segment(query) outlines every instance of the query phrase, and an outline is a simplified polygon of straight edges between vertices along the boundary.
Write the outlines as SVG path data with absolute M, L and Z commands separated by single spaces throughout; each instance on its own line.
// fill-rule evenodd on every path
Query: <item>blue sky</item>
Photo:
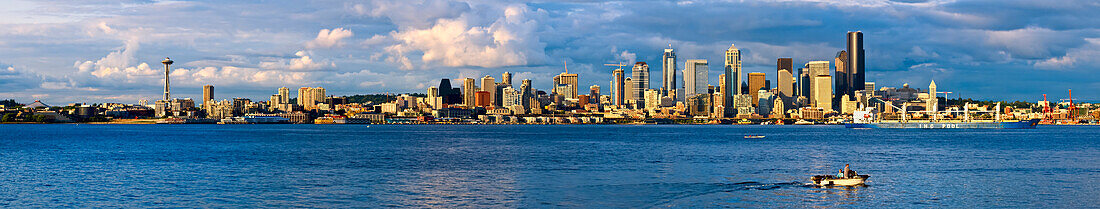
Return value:
M 1075 98 L 1100 101 L 1100 74 L 1100 13 L 1100 1 L 1004 1 L 872 0 L 838 1 L 807 0 L 713 1 L 443 1 L 395 0 L 371 1 L 3 1 L 0 11 L 0 68 L 0 98 L 13 98 L 23 102 L 43 100 L 50 104 L 115 102 L 134 103 L 140 99 L 155 99 L 161 94 L 163 69 L 159 62 L 168 55 L 176 62 L 172 75 L 173 96 L 199 98 L 202 85 L 214 84 L 217 100 L 238 97 L 266 100 L 278 87 L 323 86 L 333 95 L 422 92 L 441 78 L 479 78 L 487 74 L 499 79 L 502 72 L 514 72 L 516 80 L 533 79 L 536 88 L 549 89 L 552 76 L 561 72 L 568 61 L 570 72 L 579 74 L 582 86 L 601 85 L 606 92 L 612 69 L 601 64 L 640 61 L 651 62 L 651 75 L 660 75 L 659 57 L 669 43 L 678 51 L 681 71 L 685 59 L 707 59 L 712 63 L 710 81 L 716 85 L 724 50 L 734 43 L 743 50 L 745 72 L 765 72 L 773 81 L 776 57 L 793 57 L 797 66 L 812 60 L 829 60 L 844 47 L 846 31 L 864 31 L 868 80 L 883 86 L 899 86 L 905 83 L 924 88 L 934 78 L 941 89 L 973 98 L 1036 101 L 1046 92 L 1053 99 L 1065 97 L 1066 89 L 1075 89 Z M 659 84 L 661 76 L 651 76 L 653 85 Z

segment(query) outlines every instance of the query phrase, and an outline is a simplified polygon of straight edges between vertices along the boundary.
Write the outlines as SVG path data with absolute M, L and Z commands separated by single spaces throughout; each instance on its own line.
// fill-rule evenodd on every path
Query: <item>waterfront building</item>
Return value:
M 684 94 L 688 97 L 692 97 L 698 94 L 705 94 L 707 90 L 706 86 L 707 86 L 709 80 L 707 76 L 709 71 L 707 60 L 703 59 L 689 59 L 685 62 L 684 77 L 685 90 Z
M 662 83 L 661 92 L 662 96 L 671 96 L 676 101 L 675 94 L 670 94 L 670 92 L 675 91 L 678 87 L 677 83 L 676 70 L 676 55 L 673 49 L 669 43 L 669 47 L 665 49 L 662 58 Z M 686 73 L 684 77 L 687 77 Z
M 632 69 L 632 76 L 631 80 L 633 83 L 633 89 L 632 94 L 636 104 L 644 104 L 644 91 L 650 88 L 649 81 L 649 66 L 644 62 L 636 62 Z
M 761 73 L 756 72 L 748 74 L 748 83 L 749 85 L 748 90 L 752 97 L 752 105 L 758 107 L 759 105 L 758 100 L 759 98 L 757 92 L 760 90 L 765 89 L 766 85 L 765 84 L 765 79 L 766 73 Z
M 742 115 L 751 115 L 754 111 L 752 106 L 752 102 L 753 96 L 748 94 L 737 94 L 733 96 L 733 107 L 737 110 L 736 114 L 738 117 L 742 117 Z
M 710 105 L 710 100 L 712 96 L 708 94 L 698 94 L 687 98 L 688 114 L 692 116 L 709 116 L 711 108 Z

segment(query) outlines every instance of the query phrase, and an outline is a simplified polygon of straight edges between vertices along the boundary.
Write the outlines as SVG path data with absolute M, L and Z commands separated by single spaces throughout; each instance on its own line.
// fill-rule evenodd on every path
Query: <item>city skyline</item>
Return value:
M 98 103 L 105 102 L 135 103 L 141 99 L 154 100 L 164 93 L 158 60 L 173 56 L 172 98 L 201 98 L 203 85 L 218 86 L 217 100 L 240 97 L 263 101 L 278 87 L 321 86 L 332 95 L 423 92 L 443 78 L 455 80 L 512 72 L 515 80 L 531 79 L 535 89 L 553 90 L 551 78 L 565 70 L 561 63 L 570 62 L 570 73 L 578 74 L 578 86 L 607 85 L 614 69 L 602 64 L 649 62 L 648 89 L 662 88 L 664 73 L 661 52 L 670 45 L 676 50 L 676 72 L 690 58 L 720 63 L 729 44 L 736 44 L 743 55 L 742 80 L 749 73 L 762 71 L 775 86 L 775 58 L 791 57 L 795 66 L 815 60 L 832 61 L 838 51 L 845 50 L 846 31 L 864 31 L 867 81 L 882 86 L 900 86 L 906 82 L 918 86 L 933 80 L 966 98 L 1037 101 L 1043 92 L 1054 98 L 1064 98 L 1065 89 L 1079 89 L 1075 97 L 1094 101 L 1098 94 L 1087 90 L 1100 86 L 1096 76 L 1087 72 L 1098 64 L 1090 55 L 1100 53 L 1097 28 L 1086 24 L 1092 13 L 1073 13 L 1077 8 L 1049 8 L 1087 21 L 1081 25 L 1066 25 L 1067 21 L 1038 21 L 1062 16 L 1048 14 L 1001 21 L 1007 15 L 972 9 L 979 6 L 1000 8 L 1010 14 L 1029 14 L 1028 2 L 988 3 L 958 3 L 934 1 L 911 3 L 876 1 L 853 3 L 790 2 L 779 4 L 701 2 L 661 2 L 647 7 L 634 2 L 598 3 L 494 3 L 451 1 L 350 3 L 331 7 L 316 5 L 293 9 L 276 4 L 182 2 L 70 5 L 78 9 L 48 2 L 13 2 L 2 23 L 13 29 L 0 35 L 0 71 L 0 97 L 25 101 L 42 100 L 57 104 L 76 102 Z M 796 10 L 809 11 L 772 24 L 779 32 L 743 22 Z M 661 23 L 643 15 L 648 11 L 664 7 L 681 16 Z M 719 12 L 750 11 L 738 20 L 710 20 Z M 707 84 L 718 86 L 722 68 L 710 66 Z M 570 20 L 609 13 L 586 24 L 573 24 Z M 243 7 L 265 8 L 267 12 L 245 13 L 231 11 Z M 298 17 L 279 21 L 257 19 L 287 14 Z M 423 11 L 423 17 L 410 17 L 403 13 L 414 9 Z M 491 51 L 462 51 L 460 47 L 488 47 Z M 232 23 L 232 27 L 208 24 L 211 20 Z M 884 8 L 892 9 L 899 14 L 875 12 Z M 468 32 L 447 34 L 448 27 Z M 193 13 L 206 14 L 203 18 L 185 16 Z M 133 8 L 125 13 L 115 11 L 120 8 Z M 611 95 L 609 87 L 600 94 Z

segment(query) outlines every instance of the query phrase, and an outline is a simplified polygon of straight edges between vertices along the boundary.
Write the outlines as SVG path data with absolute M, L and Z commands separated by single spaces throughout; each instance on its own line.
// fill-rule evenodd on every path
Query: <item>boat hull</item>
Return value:
M 958 123 L 946 123 L 924 122 L 891 123 L 857 123 L 845 124 L 845 128 L 902 128 L 925 129 L 1034 129 L 1038 123 L 1040 119 L 1031 119 L 1033 120 L 1028 120 L 1013 122 L 980 122 Z
M 815 185 L 822 186 L 852 186 L 863 185 L 869 177 L 869 175 L 860 175 L 853 178 L 834 178 L 830 176 L 815 176 L 810 179 Z

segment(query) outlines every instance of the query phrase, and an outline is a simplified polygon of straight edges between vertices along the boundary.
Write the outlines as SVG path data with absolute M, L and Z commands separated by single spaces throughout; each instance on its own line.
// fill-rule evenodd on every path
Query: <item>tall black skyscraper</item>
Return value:
M 865 57 L 863 41 L 863 35 L 861 31 L 847 32 L 847 46 L 848 60 L 846 64 L 850 75 L 848 79 L 850 81 L 848 84 L 850 93 L 858 90 L 864 90 L 865 76 Z
M 438 94 L 442 99 L 444 104 L 457 104 L 462 103 L 462 99 L 461 92 L 458 88 L 452 88 L 451 84 L 449 79 L 442 79 L 438 87 Z

